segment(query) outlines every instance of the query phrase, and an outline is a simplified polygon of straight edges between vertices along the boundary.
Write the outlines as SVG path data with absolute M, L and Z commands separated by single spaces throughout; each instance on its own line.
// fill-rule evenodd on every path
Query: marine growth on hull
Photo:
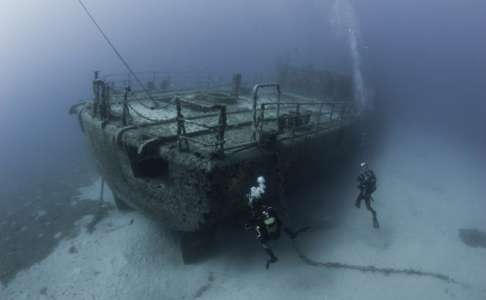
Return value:
M 257 176 L 264 175 L 272 186 L 267 193 L 268 198 L 277 197 L 284 185 L 311 176 L 310 172 L 304 172 L 331 160 L 345 148 L 353 148 L 350 129 L 359 120 L 360 111 L 353 100 L 351 80 L 345 75 L 280 65 L 277 76 L 269 82 L 259 83 L 253 80 L 245 80 L 241 74 L 234 74 L 228 82 L 206 74 L 180 74 L 144 73 L 132 76 L 109 75 L 102 77 L 97 72 L 93 81 L 94 98 L 73 107 L 71 113 L 76 113 L 101 173 L 113 192 L 118 207 L 122 209 L 134 208 L 145 212 L 168 227 L 180 232 L 191 233 L 207 233 L 217 224 L 234 218 L 248 208 L 245 197 L 247 190 Z M 192 235 L 187 239 L 192 246 L 196 238 Z

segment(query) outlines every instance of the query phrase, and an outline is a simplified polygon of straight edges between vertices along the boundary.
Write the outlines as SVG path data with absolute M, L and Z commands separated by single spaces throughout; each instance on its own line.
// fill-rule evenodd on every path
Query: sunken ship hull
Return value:
M 258 148 L 236 154 L 225 160 L 203 160 L 195 154 L 186 154 L 174 153 L 177 149 L 166 149 L 155 157 L 150 154 L 146 156 L 138 156 L 135 148 L 129 150 L 129 146 L 116 144 L 115 139 L 118 129 L 108 126 L 101 132 L 102 123 L 86 115 L 83 119 L 88 144 L 96 160 L 100 172 L 112 191 L 118 206 L 122 208 L 126 206 L 138 209 L 151 215 L 174 230 L 191 232 L 203 230 L 247 208 L 247 200 L 246 195 L 258 176 L 265 176 L 268 182 L 268 197 L 276 196 L 282 180 L 286 183 L 291 184 L 314 174 L 316 166 L 323 169 L 334 160 L 345 155 L 356 146 L 355 132 L 353 124 L 309 137 L 302 137 L 291 142 L 283 142 L 273 146 L 280 152 L 275 154 L 274 149 Z
M 142 92 L 135 92 L 128 89 L 118 91 L 106 81 L 95 79 L 94 84 L 95 98 L 72 108 L 72 113 L 76 113 L 90 149 L 102 176 L 113 192 L 117 206 L 121 209 L 137 209 L 149 215 L 170 229 L 187 234 L 209 232 L 219 223 L 230 222 L 248 208 L 247 194 L 258 176 L 266 176 L 268 187 L 266 198 L 278 199 L 287 187 L 308 177 L 356 148 L 357 139 L 356 132 L 360 118 L 353 101 L 332 99 L 324 100 L 303 95 L 282 93 L 280 84 L 256 84 L 252 90 L 241 88 L 241 76 L 236 75 L 229 89 L 196 90 L 190 89 L 171 91 L 166 87 L 158 89 L 150 86 L 150 99 L 142 99 Z M 262 91 L 274 90 L 274 93 L 262 95 Z

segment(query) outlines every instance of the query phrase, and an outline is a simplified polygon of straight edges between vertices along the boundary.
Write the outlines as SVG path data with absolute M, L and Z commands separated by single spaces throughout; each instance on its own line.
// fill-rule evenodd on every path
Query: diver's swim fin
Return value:
M 274 263 L 278 261 L 278 258 L 277 258 L 271 248 L 265 248 L 265 252 L 268 254 L 270 258 L 267 260 L 266 265 L 266 269 L 268 269 L 271 263 Z
M 373 218 L 373 227 L 376 229 L 378 229 L 380 226 L 378 221 L 377 218 Z
M 278 261 L 278 258 L 276 256 L 272 256 L 271 258 L 267 260 L 266 264 L 266 268 L 268 271 L 270 264 L 274 263 Z

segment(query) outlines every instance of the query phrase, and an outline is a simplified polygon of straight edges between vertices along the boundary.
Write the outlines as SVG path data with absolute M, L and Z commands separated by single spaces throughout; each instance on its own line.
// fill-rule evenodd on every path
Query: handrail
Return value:
M 261 88 L 275 87 L 277 92 L 277 102 L 279 103 L 277 106 L 277 118 L 279 117 L 280 113 L 280 108 L 281 90 L 280 85 L 277 83 L 266 83 L 264 84 L 256 84 L 253 89 L 252 95 L 253 101 L 253 134 L 252 136 L 254 140 L 256 140 L 256 136 L 258 124 L 257 115 L 257 109 L 258 93 Z
M 243 140 L 236 145 L 226 145 L 225 140 L 225 130 L 239 128 L 242 126 L 254 126 L 254 122 L 250 120 L 246 122 L 231 125 L 227 123 L 226 117 L 230 115 L 243 113 L 252 114 L 252 110 L 245 110 L 230 112 L 226 112 L 226 106 L 222 105 L 211 105 L 196 103 L 186 99 L 176 98 L 177 116 L 169 121 L 159 122 L 137 126 L 125 126 L 117 135 L 117 141 L 119 141 L 122 134 L 127 131 L 133 129 L 153 126 L 159 124 L 167 124 L 171 122 L 176 122 L 177 126 L 177 134 L 172 137 L 177 141 L 180 150 L 189 149 L 189 143 L 197 144 L 209 148 L 215 148 L 215 153 L 223 155 L 228 151 L 231 153 L 259 145 L 261 141 L 250 136 L 247 142 Z M 318 102 L 273 102 L 261 103 L 257 111 L 258 115 L 258 126 L 257 131 L 258 137 L 262 136 L 264 124 L 269 124 L 276 121 L 279 129 L 281 129 L 278 123 L 280 119 L 276 117 L 275 113 L 265 116 L 265 111 L 273 111 L 277 105 L 288 106 L 294 106 L 294 108 L 286 111 L 298 118 L 303 115 L 310 114 L 313 121 L 311 123 L 305 122 L 293 122 L 287 134 L 280 135 L 282 131 L 278 130 L 278 140 L 286 140 L 316 133 L 323 130 L 328 130 L 340 125 L 356 112 L 353 108 L 354 102 L 324 101 Z M 199 109 L 208 112 L 205 115 L 186 117 L 182 113 L 183 106 L 195 106 L 199 106 Z M 215 134 L 217 142 L 213 143 L 197 138 L 200 135 L 209 135 Z M 217 125 L 209 125 L 200 120 L 209 117 L 214 118 L 219 116 Z M 186 133 L 186 124 L 189 124 L 197 128 Z M 305 109 L 306 106 L 318 107 L 318 109 Z M 218 111 L 218 113 L 211 113 L 211 111 Z
M 277 122 L 277 140 L 283 140 L 292 139 L 330 129 L 338 126 L 349 117 L 357 112 L 353 109 L 354 103 L 350 101 L 293 101 L 281 102 L 279 97 L 276 102 L 262 102 L 258 105 L 258 93 L 259 89 L 267 87 L 275 87 L 280 95 L 280 89 L 279 84 L 268 84 L 254 85 L 253 104 L 258 106 L 251 110 L 226 111 L 226 105 L 217 104 L 213 105 L 201 103 L 175 96 L 176 116 L 169 121 L 140 125 L 140 128 L 173 122 L 176 122 L 177 132 L 173 137 L 177 142 L 179 150 L 189 150 L 190 144 L 197 144 L 203 147 L 214 148 L 214 153 L 221 157 L 227 152 L 231 153 L 259 145 L 263 136 L 264 125 Z M 243 139 L 235 145 L 225 143 L 225 132 L 229 129 L 242 127 L 240 126 L 250 126 L 252 133 L 247 140 Z M 241 113 L 252 114 L 253 119 L 233 125 L 228 124 L 227 116 Z M 204 112 L 204 115 L 186 117 L 183 113 L 184 106 Z M 289 122 L 281 119 L 281 107 L 285 107 L 284 113 L 289 113 Z M 122 134 L 127 131 L 139 127 L 135 126 L 126 126 L 117 136 L 119 141 Z M 201 120 L 208 118 L 217 118 L 217 122 L 209 123 Z M 206 136 L 215 135 L 216 141 L 212 143 L 212 139 L 203 138 L 199 136 Z M 186 132 L 186 125 L 190 125 L 191 130 Z M 265 117 L 265 111 L 272 112 Z M 282 120 L 285 124 L 281 126 Z
M 290 106 L 295 106 L 295 110 L 294 112 L 297 116 L 301 115 L 301 110 L 302 106 L 319 106 L 319 112 L 313 111 L 311 113 L 317 114 L 317 121 L 315 122 L 314 131 L 318 131 L 320 127 L 321 123 L 322 116 L 327 115 L 328 119 L 328 123 L 334 121 L 334 116 L 337 112 L 339 118 L 337 121 L 343 122 L 349 113 L 350 114 L 354 106 L 354 102 L 332 101 L 321 101 L 319 102 L 275 102 L 265 103 L 261 104 L 260 112 L 260 116 L 258 122 L 257 132 L 260 136 L 263 130 L 263 126 L 265 119 L 264 113 L 268 106 L 276 106 L 278 107 L 287 105 Z M 294 122 L 292 129 L 292 136 L 295 136 L 295 130 L 296 130 L 304 126 L 298 126 Z M 330 111 L 323 112 L 324 105 L 330 106 Z M 277 120 L 280 118 L 277 116 Z
M 181 151 L 184 147 L 189 150 L 189 142 L 200 144 L 206 147 L 216 147 L 216 152 L 220 155 L 224 155 L 224 142 L 225 144 L 224 136 L 227 125 L 226 105 L 207 105 L 177 98 L 176 97 L 177 123 L 177 130 L 178 146 Z M 206 112 L 215 110 L 219 111 L 218 126 L 210 126 L 191 120 L 186 119 L 182 113 L 182 105 L 189 105 L 193 107 L 197 107 Z M 187 123 L 215 132 L 217 142 L 213 144 L 209 144 L 187 136 L 185 124 Z
M 330 101 L 308 102 L 275 102 L 261 103 L 259 108 L 247 113 L 253 113 L 254 117 L 252 124 L 254 133 L 250 141 L 237 145 L 230 146 L 225 148 L 225 141 L 224 136 L 226 128 L 232 128 L 232 126 L 228 126 L 226 118 L 227 114 L 225 105 L 207 105 L 187 100 L 188 99 L 176 98 L 177 114 L 177 136 L 179 149 L 189 148 L 189 142 L 201 145 L 205 147 L 215 147 L 218 154 L 224 155 L 225 150 L 229 151 L 237 149 L 241 147 L 250 147 L 253 145 L 258 145 L 260 141 L 255 137 L 261 137 L 264 124 L 268 121 L 275 121 L 279 122 L 280 118 L 279 111 L 274 115 L 265 117 L 265 111 L 272 107 L 289 106 L 295 106 L 295 110 L 289 110 L 297 116 L 301 116 L 303 112 L 302 108 L 309 106 L 318 107 L 318 110 L 312 110 L 305 112 L 316 116 L 316 121 L 311 123 L 312 125 L 308 134 L 314 133 L 320 130 L 327 129 L 338 126 L 352 113 L 354 102 Z M 217 110 L 220 114 L 211 114 L 214 117 L 219 115 L 218 124 L 213 126 L 207 125 L 190 118 L 185 118 L 182 113 L 182 105 L 196 106 L 206 112 Z M 186 132 L 186 124 L 190 124 L 216 134 L 217 143 L 210 143 L 188 136 Z M 293 122 L 290 136 L 281 136 L 282 139 L 296 138 L 304 135 L 295 133 L 303 128 L 310 128 L 308 123 L 302 125 L 297 122 Z M 332 124 L 332 126 L 321 127 L 324 116 L 327 123 Z M 258 100 L 258 88 L 256 86 L 254 99 Z M 261 87 L 276 86 L 271 84 L 259 86 Z M 328 109 L 324 110 L 327 105 Z M 280 126 L 278 132 L 280 134 Z

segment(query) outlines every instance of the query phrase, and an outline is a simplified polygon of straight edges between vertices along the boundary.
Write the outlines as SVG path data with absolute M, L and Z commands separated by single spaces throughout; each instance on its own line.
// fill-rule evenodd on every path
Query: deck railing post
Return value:
M 316 126 L 315 130 L 317 131 L 319 128 L 321 120 L 322 112 L 324 104 L 325 103 L 321 102 L 319 108 L 319 112 L 317 117 Z
M 295 135 L 296 128 L 300 118 L 300 104 L 296 104 L 296 109 L 293 123 L 292 132 L 292 137 L 296 136 Z
M 217 142 L 218 140 L 217 147 L 218 147 L 217 151 L 218 151 L 220 155 L 224 155 L 225 133 L 225 132 L 227 125 L 227 121 L 226 106 L 222 106 L 220 110 L 219 119 L 219 123 L 217 135 Z
M 100 118 L 104 121 L 106 121 L 110 119 L 111 115 L 110 94 L 110 88 L 105 82 L 101 80 L 98 80 L 94 82 L 97 86 L 96 93 L 97 91 L 97 96 L 95 100 L 98 102 L 98 109 Z
M 256 84 L 253 89 L 252 96 L 253 94 L 253 107 L 252 105 L 253 111 L 253 129 L 252 138 L 255 142 L 256 140 L 256 136 L 258 128 L 256 127 L 258 126 L 257 121 L 257 110 L 258 92 L 260 88 L 275 87 L 277 91 L 278 100 L 277 109 L 277 116 L 278 118 L 279 111 L 279 107 L 281 91 L 280 86 L 278 83 L 267 83 L 265 84 Z
M 281 92 L 280 85 L 276 85 L 277 93 L 277 113 L 276 111 L 277 122 L 278 122 L 280 115 L 280 110 L 281 96 Z
M 330 118 L 330 122 L 331 122 L 333 121 L 334 109 L 335 104 L 333 102 L 331 105 Z
M 340 120 L 341 125 L 345 119 L 344 120 L 344 116 L 346 109 L 346 105 L 347 107 L 346 103 L 341 103 L 340 119 Z
M 258 135 L 260 139 L 261 138 L 263 130 L 264 122 L 264 120 L 265 104 L 263 103 L 262 102 L 261 107 L 259 121 L 259 131 Z
M 185 138 L 185 132 L 186 134 L 185 125 L 185 121 L 184 117 L 182 113 L 181 101 L 177 97 L 176 102 L 177 118 L 176 116 L 177 124 L 177 128 L 178 146 L 179 150 L 182 150 L 183 144 L 183 142 L 186 147 L 187 150 L 189 146 L 188 142 Z
M 122 123 L 124 126 L 128 125 L 129 115 L 128 99 L 128 95 L 131 90 L 130 87 L 126 87 L 128 88 L 125 88 L 124 98 L 123 105 L 122 119 Z
M 344 120 L 348 120 L 350 115 L 350 107 L 351 107 L 349 103 L 346 103 L 344 109 L 343 118 Z
M 257 122 L 257 105 L 258 93 L 259 85 L 255 85 L 253 89 L 253 99 L 252 108 L 253 114 L 252 118 L 253 124 L 253 129 L 252 138 L 255 142 L 256 140 Z
M 100 101 L 100 89 L 99 80 L 95 79 L 97 80 L 94 80 L 92 86 L 93 88 L 94 98 L 93 113 L 95 116 L 98 115 L 99 111 Z
M 180 100 L 178 99 L 176 99 L 176 113 L 177 129 L 177 133 L 178 147 L 180 151 L 182 147 L 181 146 L 181 107 Z

